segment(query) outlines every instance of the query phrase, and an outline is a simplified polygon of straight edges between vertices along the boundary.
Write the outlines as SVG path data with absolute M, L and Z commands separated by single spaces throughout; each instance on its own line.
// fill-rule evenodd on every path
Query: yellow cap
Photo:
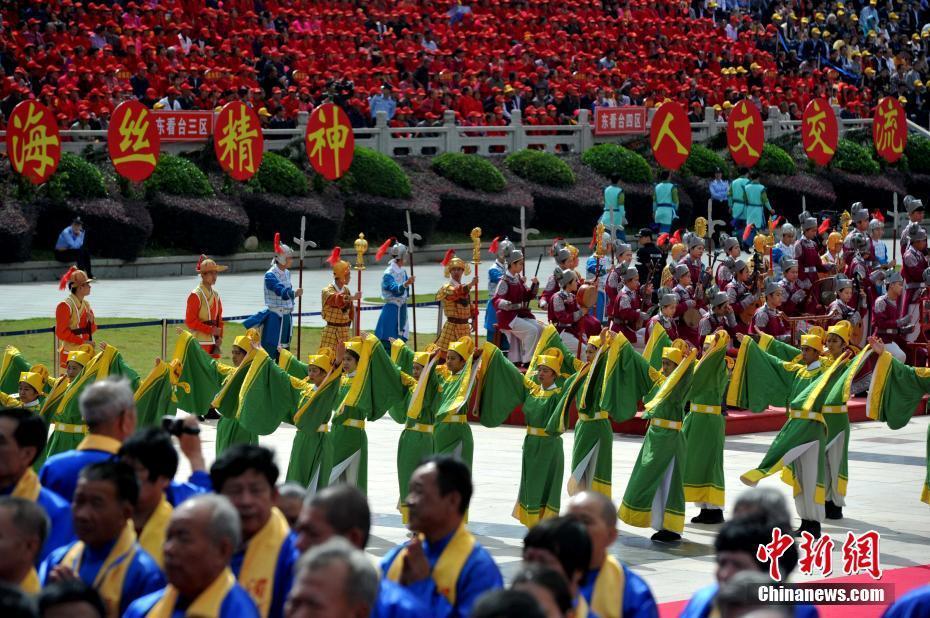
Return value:
M 823 349 L 823 342 L 821 337 L 817 335 L 807 334 L 803 334 L 801 337 L 801 348 L 805 347 L 812 348 L 819 351 Z
M 414 352 L 413 357 L 413 363 L 424 367 L 429 363 L 430 353 L 425 351 L 419 352 Z
M 260 335 L 257 329 L 248 329 L 244 335 L 240 335 L 234 339 L 233 345 L 247 352 L 252 348 L 252 342 L 260 342 Z
M 683 357 L 683 353 L 679 348 L 675 347 L 664 347 L 662 353 L 662 360 L 669 360 L 677 365 L 682 361 Z
M 449 351 L 458 353 L 463 359 L 467 360 L 474 352 L 474 342 L 471 337 L 465 336 L 456 341 L 450 343 L 449 347 Z
M 845 343 L 849 342 L 851 334 L 851 322 L 844 320 L 842 320 L 833 325 L 828 328 L 827 333 L 839 336 Z
M 811 29 L 811 34 L 814 35 L 819 35 L 820 33 L 820 29 L 816 27 L 815 27 Z
M 87 365 L 94 356 L 94 350 L 92 345 L 88 344 L 84 344 L 69 352 L 67 356 L 67 362 L 75 362 L 81 365 L 82 367 Z
M 588 338 L 587 344 L 596 348 L 600 348 L 603 342 L 600 336 L 593 336 Z
M 333 369 L 335 355 L 334 351 L 328 347 L 321 347 L 316 355 L 309 355 L 308 360 L 309 365 L 317 367 L 327 373 L 328 373 Z
M 354 337 L 346 341 L 345 346 L 346 351 L 351 351 L 360 356 L 361 356 L 362 351 L 364 343 L 361 337 Z
M 42 374 L 37 372 L 30 371 L 28 372 L 20 372 L 19 383 L 26 383 L 36 390 L 36 392 L 40 394 L 44 392 L 45 380 Z
M 261 107 L 258 111 L 258 115 L 262 117 L 270 117 L 271 115 L 267 108 L 265 107 Z
M 547 348 L 542 354 L 537 357 L 537 367 L 546 367 L 550 369 L 558 375 L 561 371 L 563 355 L 560 349 L 552 347 L 554 348 Z

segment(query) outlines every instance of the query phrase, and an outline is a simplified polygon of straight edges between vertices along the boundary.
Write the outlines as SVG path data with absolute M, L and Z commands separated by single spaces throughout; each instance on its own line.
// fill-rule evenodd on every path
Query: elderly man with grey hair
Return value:
M 285 604 L 284 614 L 286 618 L 303 618 L 313 616 L 317 618 L 367 618 L 371 613 L 379 590 L 379 576 L 376 568 L 364 552 L 356 548 L 344 538 L 335 537 L 305 553 L 297 563 L 295 579 Z
M 140 618 L 153 615 L 162 616 L 210 616 L 218 618 L 258 618 L 259 612 L 247 591 L 238 584 L 230 568 L 232 555 L 241 542 L 241 527 L 239 514 L 227 497 L 214 494 L 203 494 L 189 499 L 173 511 L 168 525 L 164 547 L 164 570 L 169 586 L 134 601 L 124 614 L 124 618 Z
M 113 458 L 118 452 L 123 441 L 135 432 L 137 421 L 134 397 L 128 381 L 123 378 L 109 378 L 90 384 L 79 396 L 79 406 L 82 418 L 86 425 L 87 433 L 75 449 L 49 457 L 40 471 L 40 483 L 70 502 L 73 498 L 80 472 L 86 466 Z
M 41 505 L 32 501 L 17 497 L 1 496 L 0 501 L 0 575 L 0 582 L 19 588 L 29 594 L 38 594 L 41 588 L 37 573 L 34 567 L 49 531 L 49 519 Z

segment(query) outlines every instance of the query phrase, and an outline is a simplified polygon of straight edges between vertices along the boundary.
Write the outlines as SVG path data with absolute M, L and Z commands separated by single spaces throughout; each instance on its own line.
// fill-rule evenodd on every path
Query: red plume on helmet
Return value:
M 681 229 L 676 230 L 675 232 L 670 239 L 673 244 L 677 244 L 682 242 L 682 235 L 683 229 L 679 228 Z
M 755 229 L 755 224 L 748 224 L 745 228 L 742 237 L 743 242 L 748 242 L 753 230 Z
M 341 255 L 341 247 L 335 246 L 330 255 L 325 261 L 331 265 L 334 265 L 340 261 Z
M 273 245 L 275 254 L 282 254 L 283 252 L 280 241 L 280 233 L 276 232 L 274 235 L 274 241 Z
M 206 257 L 204 254 L 201 254 L 198 260 L 198 262 L 196 268 L 196 272 L 200 272 L 201 267 L 202 263 Z
M 59 284 L 59 290 L 64 290 L 67 286 L 71 276 L 77 269 L 73 264 L 64 274 L 60 279 Z
M 444 267 L 446 267 L 455 255 L 454 249 L 449 248 L 440 264 Z
M 550 247 L 549 254 L 551 256 L 555 256 L 557 253 L 557 248 L 560 242 L 565 239 L 562 237 L 555 237 Z
M 489 252 L 493 254 L 496 254 L 498 250 L 500 237 L 496 236 L 492 241 L 489 246 Z
M 667 244 L 669 240 L 670 236 L 669 233 L 665 232 L 665 233 L 660 234 L 657 239 L 657 245 L 659 246 L 663 246 Z
M 392 236 L 383 243 L 379 248 L 375 256 L 375 260 L 378 261 L 383 258 L 383 257 L 395 241 L 397 238 Z
M 885 218 L 881 211 L 877 208 L 872 214 L 873 218 L 883 223 L 885 222 Z
M 831 226 L 830 218 L 826 218 L 821 224 L 818 228 L 818 234 L 823 234 L 827 232 Z
M 781 225 L 782 221 L 784 221 L 784 217 L 780 215 L 772 218 L 769 222 L 769 231 L 772 232 Z

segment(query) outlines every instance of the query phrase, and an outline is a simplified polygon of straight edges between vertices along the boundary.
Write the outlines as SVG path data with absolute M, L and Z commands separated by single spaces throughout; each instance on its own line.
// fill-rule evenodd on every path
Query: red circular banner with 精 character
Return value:
M 754 104 L 742 99 L 731 111 L 728 119 L 727 130 L 727 139 L 728 147 L 731 157 L 736 164 L 743 167 L 753 167 L 758 161 L 761 156 L 764 143 L 764 131 L 763 122 L 759 111 Z
M 305 137 L 306 150 L 309 161 L 314 169 L 328 180 L 334 180 L 342 176 L 350 167 L 354 154 L 354 134 L 348 117 L 343 109 L 328 102 L 314 109 L 309 119 Z
M 153 173 L 159 156 L 160 140 L 152 113 L 142 103 L 133 100 L 124 102 L 118 105 L 112 114 L 107 133 L 108 150 L 115 169 L 122 176 L 134 182 L 141 182 Z
M 12 111 L 7 124 L 6 141 L 7 153 L 14 171 L 24 176 L 32 183 L 38 185 L 48 180 L 57 168 L 61 157 L 61 140 L 54 114 L 44 105 L 34 100 L 18 103 Z
M 880 100 L 875 110 L 872 129 L 873 141 L 877 154 L 889 163 L 894 163 L 900 159 L 904 151 L 907 141 L 907 123 L 904 109 L 899 100 L 892 97 L 885 97 Z
M 809 159 L 819 166 L 826 166 L 835 154 L 839 139 L 837 119 L 833 109 L 824 98 L 812 99 L 805 109 L 801 121 L 802 145 Z
M 656 110 L 653 117 L 650 132 L 650 140 L 654 156 L 657 162 L 663 167 L 670 170 L 678 170 L 685 163 L 690 153 L 692 142 L 692 134 L 687 112 L 679 103 L 669 101 L 663 104 Z
M 248 180 L 257 172 L 262 162 L 263 150 L 263 135 L 259 119 L 253 110 L 240 101 L 233 101 L 225 105 L 217 115 L 214 131 L 214 149 L 222 169 L 234 179 L 241 181 Z

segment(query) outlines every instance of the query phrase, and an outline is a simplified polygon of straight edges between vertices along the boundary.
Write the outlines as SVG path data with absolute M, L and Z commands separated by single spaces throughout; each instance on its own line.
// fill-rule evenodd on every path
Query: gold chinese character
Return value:
M 137 118 L 132 119 L 132 109 L 129 109 L 123 117 L 118 130 L 121 137 L 118 148 L 121 153 L 129 153 L 113 160 L 114 165 L 137 162 L 147 163 L 153 166 L 157 164 L 154 154 L 150 152 L 138 152 L 150 147 L 150 142 L 145 136 L 149 126 L 147 110 L 141 110 Z
M 879 105 L 878 114 L 882 121 L 879 128 L 879 135 L 877 149 L 879 152 L 890 149 L 893 153 L 898 154 L 902 153 L 904 149 L 904 144 L 900 137 L 896 135 L 898 127 L 898 110 L 890 99 L 885 99 Z
M 814 108 L 818 113 L 813 115 L 805 121 L 809 127 L 809 132 L 813 142 L 807 152 L 812 152 L 819 146 L 822 152 L 827 155 L 831 155 L 835 152 L 833 148 L 828 145 L 823 141 L 822 134 L 826 127 L 824 120 L 826 116 L 826 112 L 820 109 L 819 103 L 815 101 L 813 104 Z
M 230 110 L 230 120 L 222 130 L 223 137 L 219 141 L 222 151 L 220 158 L 223 162 L 229 161 L 228 167 L 233 170 L 245 170 L 249 172 L 255 172 L 255 163 L 253 159 L 251 150 L 252 140 L 258 137 L 258 130 L 251 126 L 250 119 L 245 109 L 242 105 L 239 118 L 232 118 L 234 112 Z
M 663 121 L 655 142 L 654 147 L 655 150 L 659 150 L 662 142 L 667 136 L 672 140 L 676 147 L 678 154 L 687 155 L 688 151 L 681 143 L 670 127 L 671 122 L 673 119 L 673 114 L 667 113 Z
M 341 167 L 339 157 L 340 150 L 345 147 L 349 134 L 349 128 L 342 124 L 338 124 L 338 114 L 333 114 L 331 127 L 326 127 L 325 109 L 320 109 L 319 116 L 322 127 L 307 135 L 307 142 L 313 146 L 309 152 L 309 158 L 316 157 L 319 165 L 323 166 L 324 147 L 333 151 L 335 172 L 337 177 L 341 175 Z
M 748 143 L 748 130 L 754 123 L 755 119 L 753 115 L 748 115 L 740 120 L 734 121 L 734 127 L 739 141 L 732 151 L 734 152 L 745 149 L 751 157 L 757 157 L 761 154 Z M 745 113 L 746 107 L 746 103 L 742 102 L 742 109 Z
M 36 107 L 34 103 L 30 102 L 24 124 L 18 114 L 13 119 L 13 124 L 16 129 L 21 129 L 25 136 L 25 140 L 14 134 L 12 140 L 12 157 L 15 169 L 21 173 L 25 168 L 26 163 L 33 162 L 36 166 L 36 175 L 40 178 L 44 176 L 46 169 L 54 164 L 54 159 L 47 153 L 50 147 L 59 145 L 60 141 L 57 135 L 48 135 L 46 126 L 40 124 L 44 112 Z

